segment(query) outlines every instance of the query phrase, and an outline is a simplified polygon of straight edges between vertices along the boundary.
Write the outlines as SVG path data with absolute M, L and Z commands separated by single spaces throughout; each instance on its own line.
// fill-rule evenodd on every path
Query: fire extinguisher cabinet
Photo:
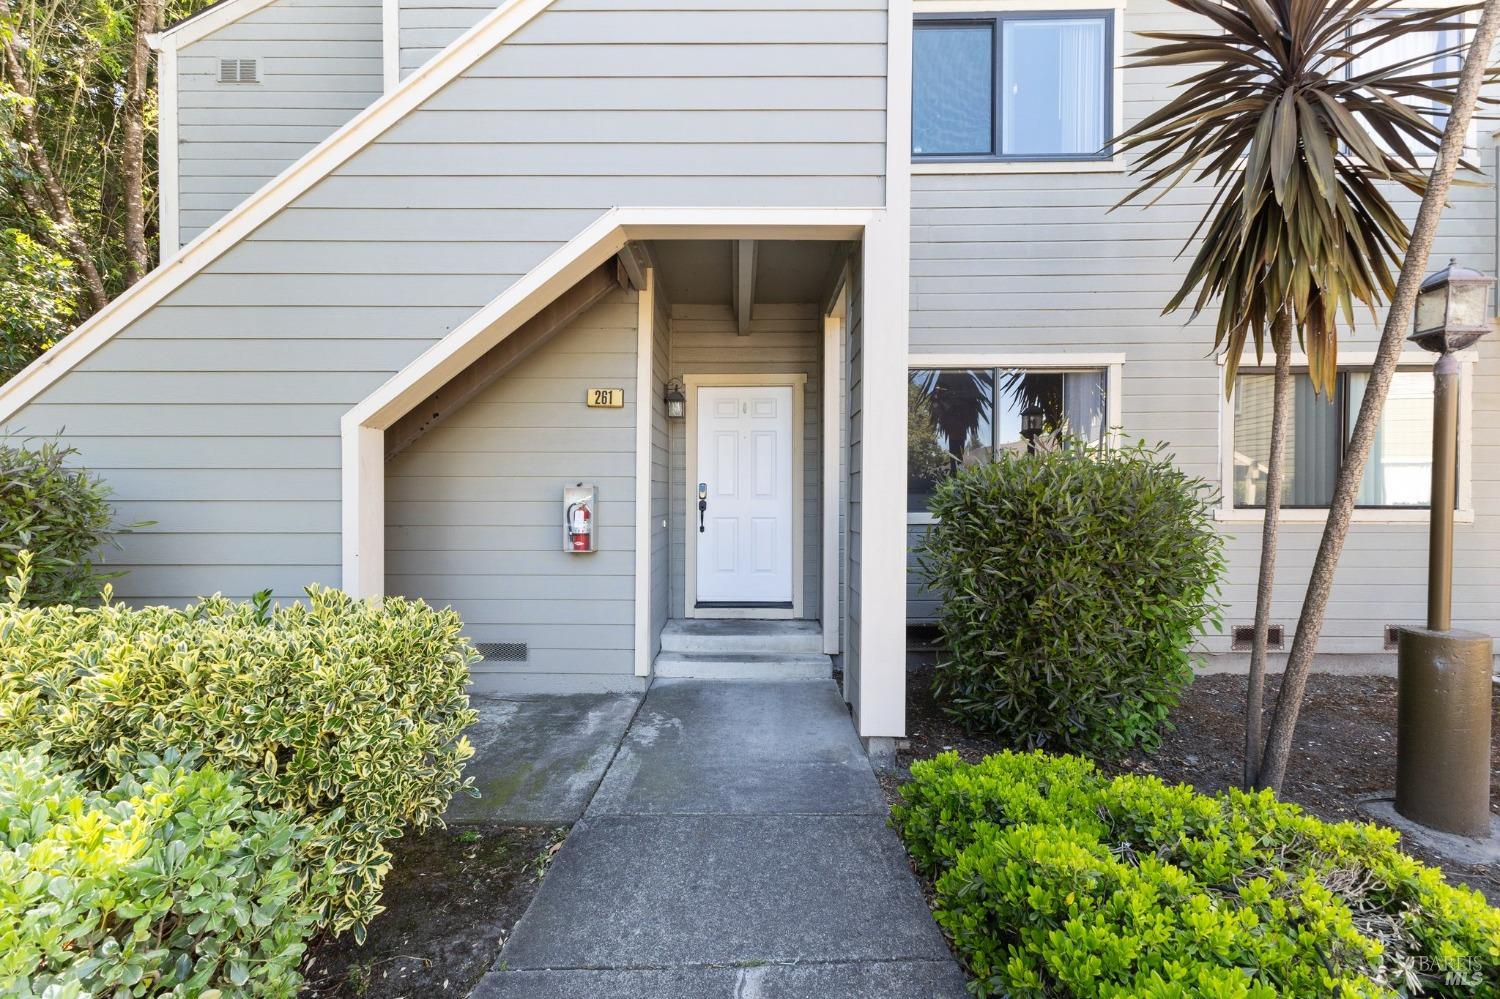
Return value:
M 598 522 L 597 515 L 597 486 L 584 482 L 563 488 L 563 550 L 568 553 L 583 554 L 597 551 Z

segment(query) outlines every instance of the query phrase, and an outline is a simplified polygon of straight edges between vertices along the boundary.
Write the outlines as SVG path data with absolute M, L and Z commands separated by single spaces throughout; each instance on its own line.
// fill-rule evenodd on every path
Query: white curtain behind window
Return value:
M 1103 146 L 1105 135 L 1104 120 L 1104 24 L 1099 20 L 1054 21 L 1059 35 L 1059 54 L 1058 117 L 1063 129 L 1063 153 L 1088 154 L 1096 152 Z
M 1091 442 L 1102 441 L 1106 427 L 1106 377 L 1103 371 L 1068 372 L 1064 376 L 1064 416 L 1068 432 Z

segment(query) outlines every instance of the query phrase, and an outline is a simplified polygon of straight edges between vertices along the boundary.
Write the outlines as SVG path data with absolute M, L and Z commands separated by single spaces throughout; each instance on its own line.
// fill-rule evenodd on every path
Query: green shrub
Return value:
M 109 490 L 100 479 L 85 470 L 67 467 L 66 462 L 78 452 L 47 441 L 36 448 L 0 443 L 0 577 L 15 573 L 17 556 L 23 549 L 32 553 L 31 575 L 26 598 L 34 604 L 80 603 L 98 600 L 104 582 L 120 574 L 101 571 L 92 561 L 98 550 L 113 540 L 114 514 L 108 502 Z
M 240 777 L 256 809 L 280 811 L 311 830 L 301 847 L 303 888 L 322 928 L 362 930 L 377 913 L 380 887 L 390 859 L 385 843 L 407 829 L 437 822 L 453 793 L 468 788 L 460 769 L 473 750 L 461 733 L 475 718 L 465 691 L 473 653 L 456 614 L 394 597 L 378 603 L 356 601 L 339 591 L 313 588 L 306 603 L 275 609 L 214 597 L 185 609 L 100 607 L 0 607 L 0 749 L 49 744 L 53 755 L 100 789 L 122 776 L 114 760 L 173 748 Z
M 294 855 L 301 832 L 287 815 L 251 811 L 248 793 L 214 768 L 191 769 L 189 759 L 144 760 L 138 771 L 102 792 L 88 789 L 41 752 L 0 751 L 0 992 L 8 996 L 153 995 L 201 996 L 216 988 L 224 995 L 294 996 L 300 982 L 298 970 L 314 916 L 296 903 L 299 881 Z
M 1057 449 L 964 467 L 938 484 L 932 506 L 936 520 L 918 554 L 931 583 L 944 596 L 939 621 L 946 653 L 937 668 L 934 691 L 948 712 L 968 729 L 994 735 L 1017 747 L 1116 753 L 1137 745 L 1151 748 L 1192 674 L 1192 646 L 1204 626 L 1218 627 L 1218 579 L 1223 567 L 1222 543 L 1210 520 L 1211 487 L 1182 473 L 1161 450 L 1139 445 L 1108 451 L 1065 439 Z
M 1145 996 L 1230 997 L 1426 995 L 1490 999 L 1500 996 L 1500 914 L 1477 894 L 1399 852 L 1396 833 L 1374 825 L 1320 822 L 1267 792 L 1208 796 L 1146 776 L 1105 777 L 1080 758 L 1005 752 L 969 766 L 950 753 L 915 765 L 892 816 L 919 868 L 936 881 L 935 915 L 976 980 L 978 995 L 1101 997 Z

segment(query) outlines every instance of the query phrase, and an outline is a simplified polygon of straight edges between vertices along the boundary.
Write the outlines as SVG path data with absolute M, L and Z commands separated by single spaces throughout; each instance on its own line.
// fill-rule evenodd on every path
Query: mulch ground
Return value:
M 1392 794 L 1395 781 L 1396 681 L 1386 677 L 1312 675 L 1298 723 L 1296 750 L 1282 796 L 1324 819 L 1370 821 L 1358 811 L 1361 800 Z M 1196 679 L 1171 717 L 1174 725 L 1157 752 L 1101 765 L 1107 772 L 1152 774 L 1170 783 L 1189 783 L 1204 792 L 1218 792 L 1237 784 L 1242 768 L 1245 677 L 1213 674 Z M 908 690 L 909 747 L 899 753 L 901 767 L 951 749 L 972 762 L 1003 747 L 992 739 L 968 736 L 943 713 L 930 694 L 932 669 L 924 668 L 909 673 Z M 1447 862 L 1407 844 L 1406 848 L 1417 858 L 1442 867 L 1450 880 L 1468 883 L 1500 906 L 1500 869 Z M 1500 723 L 1495 723 L 1492 749 L 1491 806 L 1500 811 Z M 1268 681 L 1267 706 L 1273 704 L 1279 675 Z M 893 795 L 900 777 L 883 780 L 888 795 Z
M 397 841 L 393 848 L 393 865 L 384 885 L 381 902 L 387 909 L 371 923 L 365 945 L 357 945 L 349 932 L 312 948 L 304 965 L 304 999 L 466 996 L 495 961 L 506 938 L 530 902 L 553 854 L 568 832 L 566 827 L 453 826 Z

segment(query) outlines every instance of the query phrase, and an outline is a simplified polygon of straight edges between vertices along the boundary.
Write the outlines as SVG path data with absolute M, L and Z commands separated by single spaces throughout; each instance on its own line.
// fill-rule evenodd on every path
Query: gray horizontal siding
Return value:
M 525 642 L 531 651 L 526 663 L 482 662 L 475 667 L 477 684 L 494 689 L 515 674 L 634 674 L 634 503 L 636 296 L 620 290 L 590 311 L 388 463 L 386 524 L 387 590 L 458 610 L 475 642 Z M 578 556 L 562 551 L 562 488 L 578 480 L 599 484 L 599 503 L 594 523 L 600 552 Z M 580 382 L 628 387 L 622 409 L 594 411 L 585 407 Z M 475 483 L 505 484 L 504 498 L 474 498 Z M 529 399 L 549 398 L 548 419 L 532 415 Z
M 180 50 L 178 65 L 179 242 L 186 244 L 379 97 L 383 88 L 381 0 L 279 0 Z M 260 84 L 219 84 L 221 58 L 250 58 L 259 61 Z
M 177 601 L 219 590 L 241 598 L 270 585 L 279 597 L 295 597 L 309 581 L 338 585 L 339 417 L 605 212 L 614 206 L 870 206 L 883 201 L 882 135 L 870 132 L 871 113 L 884 111 L 884 74 L 865 50 L 885 43 L 878 2 L 814 4 L 818 18 L 793 18 L 800 36 L 756 52 L 733 9 L 766 10 L 766 0 L 681 6 L 668 18 L 652 18 L 651 62 L 619 57 L 617 5 L 560 2 L 80 364 L 9 421 L 7 430 L 68 437 L 85 445 L 81 459 L 108 480 L 122 509 L 157 526 L 122 538 L 116 589 L 124 600 Z M 447 504 L 532 503 L 588 461 L 603 494 L 617 513 L 633 505 L 634 451 L 533 452 L 511 476 L 484 474 L 487 452 L 459 427 L 434 432 L 427 449 L 406 459 L 417 474 L 444 477 Z M 183 106 L 197 124 L 214 127 L 219 112 L 246 111 L 257 128 L 274 128 L 276 107 L 316 110 L 325 126 L 336 109 L 358 110 L 345 77 L 305 92 L 271 63 L 263 93 L 285 103 L 259 104 L 253 88 L 203 91 Z M 512 444 L 527 429 L 576 418 L 564 443 L 577 448 L 597 425 L 560 402 L 581 396 L 591 377 L 562 372 L 517 382 L 492 409 Z M 148 534 L 195 536 L 176 566 L 135 559 L 133 545 Z M 451 550 L 453 534 L 421 517 L 459 512 L 414 504 L 410 536 Z M 274 130 L 233 153 L 192 161 L 237 166 L 255 146 L 282 153 Z M 803 151 L 807 125 L 831 109 L 850 113 Z M 632 558 L 621 548 L 599 554 L 599 572 L 629 577 Z M 402 478 L 391 479 L 392 504 L 438 503 Z M 290 553 L 229 539 L 265 534 L 302 537 Z M 633 361 L 621 350 L 600 361 L 625 385 L 633 385 Z M 490 544 L 508 524 L 478 522 L 466 538 Z M 515 507 L 516 531 L 542 531 L 535 508 Z M 212 175 L 189 172 L 184 190 L 214 191 Z M 719 100 L 741 111 L 703 131 Z M 453 551 L 453 569 L 483 568 L 483 558 Z M 266 12 L 310 9 L 308 0 L 278 0 Z M 867 75 L 830 75 L 829 66 L 849 67 Z M 678 44 L 685 37 L 714 39 L 707 47 Z M 581 355 L 601 349 L 580 332 Z
M 1126 434 L 1168 444 L 1183 469 L 1217 483 L 1220 479 L 1220 368 L 1212 358 L 1212 315 L 1188 323 L 1185 313 L 1163 317 L 1159 311 L 1179 285 L 1189 261 L 1177 255 L 1210 198 L 1209 188 L 1185 182 L 1152 208 L 1109 210 L 1134 184 L 1120 173 L 916 176 L 913 181 L 911 350 L 923 353 L 1124 353 L 1122 415 Z M 1350 534 L 1320 647 L 1325 652 L 1380 653 L 1384 625 L 1418 623 L 1424 615 L 1425 531 L 1420 525 L 1356 524 Z M 1494 375 L 1500 344 L 1484 344 L 1474 391 L 1474 499 L 1477 523 L 1457 527 L 1455 616 L 1463 625 L 1492 633 L 1500 629 L 1500 605 L 1494 598 L 1500 554 L 1500 379 Z M 1496 268 L 1495 190 L 1487 184 L 1455 188 L 1433 252 L 1433 268 L 1452 254 L 1487 271 Z M 1272 617 L 1292 631 L 1322 525 L 1285 524 Z M 1228 540 L 1227 623 L 1251 621 L 1259 550 L 1259 524 L 1234 522 L 1220 525 Z M 1124 92 L 1126 120 L 1134 120 L 1163 103 L 1180 71 L 1126 71 Z M 1134 31 L 1180 29 L 1191 23 L 1160 0 L 1132 2 L 1125 13 L 1128 49 L 1142 45 Z M 1380 328 L 1363 312 L 1340 340 L 1344 354 L 1372 350 Z M 909 617 L 930 621 L 938 605 L 913 571 L 908 582 Z M 1494 177 L 1494 151 L 1487 138 L 1480 153 L 1487 176 Z M 1211 636 L 1206 645 L 1214 651 L 1228 651 L 1227 636 Z M 1403 193 L 1395 198 L 1410 218 L 1416 201 Z
M 670 340 L 670 376 L 684 379 L 688 374 L 734 374 L 801 373 L 807 376 L 803 397 L 802 454 L 803 493 L 802 503 L 803 619 L 820 618 L 821 576 L 822 377 L 821 372 L 822 324 L 818 305 L 756 305 L 753 310 L 749 335 L 740 336 L 730 307 L 680 305 L 673 307 Z M 685 614 L 686 524 L 686 423 L 674 422 L 670 427 L 671 493 L 671 559 L 675 614 Z
M 406 77 L 491 12 L 499 5 L 497 0 L 399 0 L 399 37 L 401 77 Z

